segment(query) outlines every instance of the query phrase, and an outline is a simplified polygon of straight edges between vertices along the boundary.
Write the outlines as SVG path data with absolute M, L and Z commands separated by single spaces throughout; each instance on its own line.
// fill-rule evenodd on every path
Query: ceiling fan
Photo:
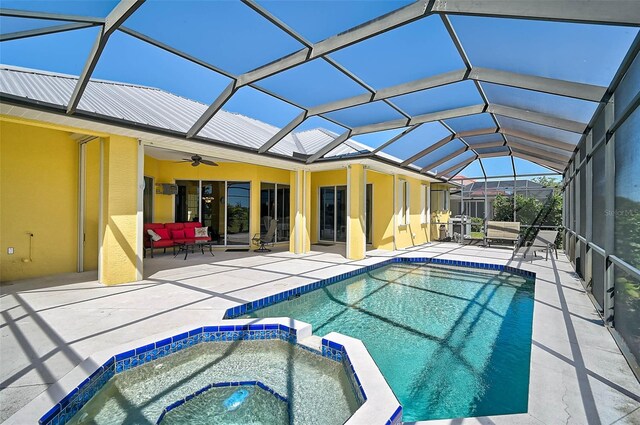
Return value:
M 200 166 L 198 165 L 203 164 L 211 166 L 218 166 L 218 164 L 212 161 L 204 159 L 199 155 L 195 154 L 197 155 L 192 155 L 190 159 L 184 159 L 181 161 L 177 161 L 180 162 L 191 162 L 192 167 Z

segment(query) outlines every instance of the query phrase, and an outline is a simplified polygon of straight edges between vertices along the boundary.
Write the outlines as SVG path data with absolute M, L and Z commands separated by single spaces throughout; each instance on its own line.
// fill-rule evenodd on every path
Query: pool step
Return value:
M 302 345 L 311 349 L 315 351 L 322 352 L 322 338 L 318 336 L 314 335 L 305 338 L 297 341 L 298 344 Z

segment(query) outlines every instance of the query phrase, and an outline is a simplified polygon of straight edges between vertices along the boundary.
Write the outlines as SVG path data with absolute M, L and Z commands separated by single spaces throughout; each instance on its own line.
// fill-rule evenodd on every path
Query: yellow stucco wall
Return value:
M 190 163 L 178 163 L 171 161 L 161 160 L 145 155 L 144 164 L 144 176 L 153 177 L 155 184 L 162 183 L 173 183 L 177 180 L 230 181 L 251 182 L 250 233 L 252 235 L 259 232 L 260 224 L 260 190 L 261 182 L 269 183 L 290 184 L 290 172 L 286 170 L 250 164 L 217 162 L 219 166 L 215 167 L 203 165 L 194 168 Z M 175 196 L 158 194 L 154 191 L 154 198 L 153 221 L 161 223 L 174 221 Z M 293 228 L 293 223 L 290 223 L 290 228 Z M 295 219 L 292 215 L 291 220 Z
M 142 229 L 138 229 L 137 214 L 138 181 L 138 143 L 136 139 L 113 135 L 103 140 L 103 194 L 102 253 L 99 280 L 103 283 L 108 285 L 135 281 L 139 279 L 138 268 L 141 264 L 141 259 L 137 251 L 137 242 L 141 235 Z
M 372 238 L 372 247 L 389 250 L 393 250 L 393 218 L 394 212 L 393 193 L 393 176 L 377 172 L 370 170 L 366 170 L 366 177 L 367 184 L 373 184 L 372 225 L 373 229 Z
M 354 164 L 349 166 L 347 170 L 349 183 L 348 198 L 349 198 L 347 216 L 349 233 L 348 234 L 349 242 L 347 245 L 347 258 L 355 260 L 361 259 L 365 257 L 366 247 L 366 240 L 365 233 L 366 229 L 365 220 L 365 173 L 364 166 L 360 164 Z
M 77 228 L 78 144 L 66 132 L 9 122 L 2 119 L 0 125 L 0 280 L 4 281 L 77 271 Z M 32 242 L 31 262 L 29 260 L 29 238 Z M 9 256 L 6 250 L 10 247 L 14 247 L 14 254 Z M 35 236 L 30 238 L 28 232 Z
M 422 244 L 430 241 L 429 234 L 429 230 L 428 226 L 422 223 L 422 198 L 421 191 L 424 190 L 424 185 L 429 185 L 429 183 L 406 175 L 397 175 L 396 182 L 406 180 L 409 184 L 410 195 L 409 196 L 410 203 L 409 214 L 410 218 L 407 225 L 401 224 L 399 219 L 397 220 L 396 243 L 396 248 L 404 248 Z M 400 193 L 397 191 L 396 196 Z
M 290 171 L 290 178 L 291 197 L 290 208 L 290 213 L 292 228 L 289 246 L 290 252 L 299 253 L 305 253 L 310 251 L 310 247 L 311 205 L 309 194 L 311 190 L 311 177 L 309 171 Z

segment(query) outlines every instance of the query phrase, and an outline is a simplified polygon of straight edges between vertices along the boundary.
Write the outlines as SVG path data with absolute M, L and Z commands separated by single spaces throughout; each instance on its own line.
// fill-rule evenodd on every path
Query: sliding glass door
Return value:
M 250 182 L 227 182 L 227 245 L 250 245 L 250 239 L 249 226 L 250 218 Z
M 346 208 L 347 194 L 347 190 L 346 186 L 320 187 L 320 220 L 319 238 L 321 241 L 336 242 L 346 242 L 346 233 L 347 213 Z
M 175 222 L 182 222 L 199 221 L 199 181 L 181 180 L 177 180 L 176 184 L 178 188 L 178 192 L 175 197 Z
M 176 181 L 178 188 L 175 205 L 175 222 L 199 221 L 209 229 L 213 244 L 224 245 L 241 245 L 248 246 L 250 242 L 250 182 L 200 181 Z
M 261 183 L 261 188 L 260 197 L 261 201 L 260 214 L 260 232 L 263 237 L 267 233 L 272 219 L 277 219 L 277 229 L 275 237 L 275 242 L 279 242 L 288 241 L 290 236 L 290 186 L 286 185 L 269 183 Z
M 201 202 L 202 222 L 203 226 L 208 227 L 213 243 L 220 245 L 224 245 L 226 236 L 225 213 L 225 181 L 202 181 L 202 195 Z

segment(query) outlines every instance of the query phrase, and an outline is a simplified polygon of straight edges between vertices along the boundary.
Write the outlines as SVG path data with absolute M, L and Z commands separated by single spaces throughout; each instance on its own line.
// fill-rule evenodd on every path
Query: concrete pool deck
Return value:
M 525 261 L 520 258 L 512 259 L 510 250 L 443 243 L 396 251 L 368 251 L 366 260 L 348 261 L 338 251 L 341 246 L 313 247 L 314 251 L 303 256 L 277 250 L 267 254 L 228 252 L 217 252 L 215 257 L 197 254 L 185 260 L 168 254 L 145 260 L 145 281 L 109 287 L 99 284 L 94 273 L 71 274 L 2 284 L 0 302 L 0 408 L 0 421 L 5 420 L 93 353 L 166 329 L 184 326 L 197 321 L 220 319 L 228 307 L 270 295 L 382 261 L 391 256 L 429 257 L 510 265 L 537 272 L 535 299 L 528 414 L 424 422 L 443 424 L 640 424 L 640 386 L 609 332 L 604 326 L 567 259 L 562 253 L 559 259 Z

